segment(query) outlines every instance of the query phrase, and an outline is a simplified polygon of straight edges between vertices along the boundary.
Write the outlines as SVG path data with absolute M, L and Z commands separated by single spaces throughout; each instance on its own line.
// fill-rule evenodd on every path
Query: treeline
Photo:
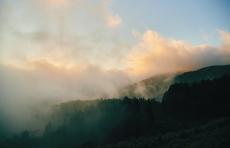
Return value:
M 176 117 L 180 119 L 188 119 L 192 120 L 194 119 L 213 118 L 223 116 L 230 116 L 230 75 L 225 75 L 217 79 L 211 80 L 206 80 L 198 82 L 192 83 L 181 83 L 172 85 L 169 89 L 165 94 L 163 98 L 163 103 L 164 109 L 172 116 Z
M 50 122 L 46 127 L 44 133 L 42 137 L 35 138 L 32 133 L 28 131 L 24 132 L 19 136 L 13 138 L 5 142 L 6 143 L 2 142 L 2 147 L 69 147 L 67 148 L 83 146 L 81 147 L 91 147 L 104 144 L 112 143 L 120 141 L 129 139 L 130 138 L 134 138 L 148 134 L 150 130 L 154 128 L 154 113 L 152 105 L 156 103 L 154 100 L 147 100 L 143 98 L 133 98 L 125 97 L 121 99 L 114 99 L 91 101 L 78 101 L 59 105 L 54 108 L 54 113 Z
M 101 100 L 95 101 L 95 103 L 85 107 L 84 109 L 76 110 L 72 112 L 65 114 L 65 108 L 60 108 L 59 113 L 62 112 L 66 116 L 60 118 L 65 120 L 61 125 L 53 129 L 51 122 L 47 127 L 44 134 L 44 138 L 51 144 L 55 144 L 55 146 L 61 146 L 70 145 L 67 147 L 73 147 L 79 145 L 83 145 L 88 146 L 107 143 L 115 142 L 123 140 L 145 134 L 149 129 L 153 128 L 154 124 L 154 118 L 152 104 L 151 100 L 132 98 L 133 99 L 126 97 L 121 100 L 116 99 L 108 100 Z M 80 105 L 81 101 L 77 101 L 78 105 Z M 53 125 L 58 124 L 54 122 Z

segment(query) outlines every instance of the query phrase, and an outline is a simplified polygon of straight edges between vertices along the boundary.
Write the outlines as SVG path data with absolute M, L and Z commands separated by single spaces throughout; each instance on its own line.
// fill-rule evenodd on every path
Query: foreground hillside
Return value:
M 144 137 L 127 141 L 123 141 L 118 143 L 113 144 L 104 146 L 103 148 L 229 148 L 230 146 L 230 119 L 229 117 L 227 118 L 221 118 L 209 121 L 200 125 L 195 126 L 187 128 L 183 128 L 177 131 L 173 131 L 162 134 L 160 134 L 156 136 Z

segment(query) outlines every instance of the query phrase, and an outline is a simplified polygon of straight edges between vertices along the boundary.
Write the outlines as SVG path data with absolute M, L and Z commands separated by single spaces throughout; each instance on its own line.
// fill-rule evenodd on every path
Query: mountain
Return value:
M 203 68 L 193 71 L 187 72 L 180 74 L 169 74 L 154 76 L 135 83 L 121 89 L 120 88 L 119 95 L 120 97 L 124 96 L 137 97 L 151 98 L 155 98 L 155 100 L 162 101 L 162 97 L 164 94 L 169 88 L 171 84 L 178 83 L 189 83 L 198 82 L 204 80 L 210 80 L 221 77 L 221 76 L 226 75 L 230 75 L 230 65 L 220 65 L 218 66 L 211 66 Z
M 220 65 L 218 66 L 213 66 L 202 68 L 201 69 L 189 72 L 186 72 L 182 74 L 176 76 L 174 80 L 175 83 L 185 83 L 198 82 L 204 80 L 210 80 L 221 77 L 221 76 L 226 75 L 230 75 L 230 65 Z

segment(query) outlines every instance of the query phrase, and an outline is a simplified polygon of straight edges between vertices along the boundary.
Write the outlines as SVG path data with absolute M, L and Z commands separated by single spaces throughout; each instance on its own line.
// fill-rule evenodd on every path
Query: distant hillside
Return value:
M 175 77 L 174 82 L 177 83 L 197 82 L 201 81 L 202 80 L 211 80 L 215 78 L 218 78 L 224 75 L 230 75 L 230 65 L 224 65 L 220 66 L 212 66 L 203 68 L 195 71 L 187 72 L 186 72 Z
M 169 88 L 171 84 L 178 83 L 187 83 L 198 82 L 204 80 L 210 80 L 221 77 L 221 76 L 226 75 L 230 75 L 230 65 L 224 65 L 220 66 L 212 66 L 203 68 L 198 70 L 187 72 L 180 74 L 169 74 L 154 76 L 135 83 L 126 87 L 122 88 L 119 92 L 119 96 L 141 97 L 148 98 L 154 98 L 159 101 L 161 101 L 162 97 L 164 94 Z
M 173 81 L 174 76 L 173 74 L 169 74 L 167 75 L 162 75 L 151 77 L 149 78 L 136 83 L 128 86 L 120 90 L 120 96 L 140 97 L 149 98 L 155 98 L 156 100 L 160 100 L 163 95 L 167 89 L 168 89 L 171 84 L 172 80 Z

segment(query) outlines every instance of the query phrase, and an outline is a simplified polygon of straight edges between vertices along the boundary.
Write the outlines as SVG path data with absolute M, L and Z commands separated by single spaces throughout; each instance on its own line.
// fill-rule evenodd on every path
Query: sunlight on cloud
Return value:
M 67 4 L 68 2 L 69 4 L 69 0 L 48 0 L 48 3 L 51 5 L 58 6 L 62 6 Z
M 121 44 L 120 38 L 118 34 L 108 29 L 109 26 L 115 28 L 119 26 L 121 22 L 121 17 L 117 15 L 111 15 L 113 14 L 110 7 L 112 0 L 97 0 L 93 1 L 87 0 L 78 0 L 74 1 L 70 0 L 43 0 L 39 1 L 35 0 L 23 0 L 19 5 L 24 9 L 20 9 L 20 13 L 18 13 L 18 6 L 8 3 L 6 8 L 11 8 L 10 13 L 4 14 L 5 18 L 9 18 L 5 22 L 4 30 L 1 30 L 4 41 L 1 45 L 2 46 L 1 53 L 1 59 L 3 63 L 10 63 L 15 62 L 21 64 L 27 58 L 37 60 L 44 59 L 48 59 L 54 63 L 64 63 L 64 65 L 71 65 L 78 63 L 77 65 L 92 64 L 99 65 L 105 69 L 113 69 L 115 64 L 116 67 L 121 56 L 121 51 L 114 53 L 113 49 L 124 49 Z M 113 59 L 108 59 L 107 55 L 112 52 L 116 55 Z M 122 41 L 123 45 L 126 41 Z M 106 64 L 103 60 L 107 60 Z M 55 8 L 59 5 L 58 9 Z
M 111 28 L 116 28 L 120 26 L 122 22 L 122 20 L 118 15 L 112 16 L 113 15 L 107 17 L 107 26 Z
M 227 46 L 225 47 L 230 48 L 230 33 L 223 31 L 219 31 L 219 33 L 223 41 L 224 46 Z
M 159 33 L 149 30 L 144 33 L 142 37 L 139 41 L 133 48 L 127 57 L 126 61 L 128 72 L 131 75 L 141 78 L 159 74 L 181 72 L 206 66 L 212 65 L 225 64 L 229 64 L 230 55 L 229 53 L 230 49 L 228 45 L 230 40 L 229 33 L 221 31 L 221 36 L 223 39 L 223 45 L 216 47 L 209 45 L 193 45 L 187 42 L 181 40 L 169 39 L 162 37 Z

